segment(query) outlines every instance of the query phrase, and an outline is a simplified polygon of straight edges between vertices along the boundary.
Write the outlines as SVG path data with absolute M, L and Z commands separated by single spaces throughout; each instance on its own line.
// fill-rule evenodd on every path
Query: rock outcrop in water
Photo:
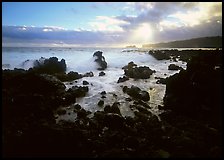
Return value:
M 149 101 L 150 99 L 149 93 L 147 91 L 143 91 L 139 88 L 135 86 L 132 85 L 131 88 L 129 88 L 126 86 L 123 87 L 123 92 L 126 93 L 132 97 L 138 99 L 145 101 Z
M 170 64 L 168 67 L 168 70 L 182 70 L 183 68 L 174 64 Z
M 96 51 L 95 53 L 94 51 L 93 57 L 97 58 L 95 59 L 95 63 L 96 61 L 100 67 L 96 69 L 101 70 L 105 70 L 107 67 L 107 62 L 105 60 L 104 56 L 102 56 L 102 53 L 104 52 L 100 51 Z
M 64 59 L 63 59 L 60 61 L 59 62 L 57 57 L 51 57 L 48 59 L 46 59 L 42 60 L 44 59 L 36 60 L 34 63 L 34 64 L 33 70 L 35 70 L 35 72 L 40 73 L 52 74 L 57 73 L 65 73 L 66 69 L 66 64 Z
M 106 99 L 101 107 L 104 111 L 96 111 L 91 118 L 87 115 L 91 113 L 78 104 L 71 105 L 73 112 L 78 115 L 74 122 L 62 120 L 55 124 L 55 115 L 64 115 L 68 114 L 65 108 L 70 104 L 75 103 L 76 97 L 85 95 L 88 91 L 88 87 L 84 87 L 76 86 L 67 91 L 62 83 L 52 75 L 40 74 L 20 69 L 11 70 L 2 70 L 2 100 L 3 122 L 3 157 L 73 157 L 110 158 L 108 157 L 121 158 L 138 157 L 151 158 L 172 158 L 189 157 L 199 158 L 203 157 L 214 158 L 222 158 L 221 129 L 221 111 L 219 111 L 221 106 L 221 69 L 222 65 L 221 58 L 221 53 L 206 55 L 193 59 L 188 64 L 187 71 L 183 70 L 176 74 L 166 79 L 167 87 L 166 95 L 163 108 L 168 108 L 160 115 L 161 121 L 150 112 L 150 106 L 142 99 L 149 100 L 148 94 L 137 87 L 123 87 L 123 91 L 131 96 L 127 101 L 132 102 L 127 104 L 134 113 L 135 117 L 124 117 L 121 115 L 123 108 L 119 108 L 120 103 L 115 101 L 112 106 L 107 104 Z M 106 91 L 102 91 L 100 95 L 107 95 Z M 90 72 L 89 76 L 93 76 Z
M 124 69 L 124 74 L 128 77 L 138 79 L 146 79 L 150 78 L 150 77 L 154 72 L 155 74 L 155 71 L 150 69 L 149 67 L 143 66 L 137 67 L 136 63 L 135 65 L 134 62 L 129 62 L 128 65 L 123 67 L 122 69 Z

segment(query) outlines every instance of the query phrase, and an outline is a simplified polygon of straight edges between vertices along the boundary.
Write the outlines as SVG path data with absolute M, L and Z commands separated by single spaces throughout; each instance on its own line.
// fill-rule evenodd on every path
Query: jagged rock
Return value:
M 105 75 L 105 71 L 104 73 L 103 71 L 99 73 L 99 76 L 104 76 Z
M 88 72 L 84 74 L 83 77 L 93 77 L 94 76 L 93 72 Z
M 154 73 L 156 72 L 152 70 L 148 67 L 144 66 L 137 67 L 137 65 L 132 62 L 131 61 L 128 65 L 123 67 L 124 71 L 124 74 L 128 77 L 138 79 L 145 79 L 150 78 L 150 76 Z
M 130 79 L 126 76 L 122 76 L 124 77 L 119 77 L 118 81 L 116 82 L 119 83 L 124 82 Z
M 104 52 L 100 51 L 96 51 L 93 55 L 93 57 L 97 58 L 95 59 L 95 63 L 96 61 L 100 67 L 101 68 L 96 68 L 99 70 L 105 70 L 107 67 L 107 62 L 105 60 L 104 56 L 102 56 L 102 53 Z
M 79 86 L 81 87 L 76 86 L 72 86 L 74 87 L 68 89 L 67 93 L 70 93 L 76 97 L 83 97 L 87 94 L 85 93 L 89 91 L 89 90 L 88 86 L 83 86 L 85 87 Z
M 80 110 L 81 109 L 81 105 L 77 104 L 75 105 L 74 106 L 75 111 L 76 110 Z
M 106 91 L 103 91 L 99 94 L 104 95 L 106 94 Z
M 149 51 L 148 53 L 158 60 L 169 60 L 170 58 L 171 57 L 167 54 L 168 53 L 163 51 L 157 50 L 155 51 Z
M 174 64 L 170 64 L 168 67 L 168 70 L 182 70 L 183 68 L 178 66 Z
M 119 103 L 117 102 L 115 102 L 115 104 L 114 102 L 112 106 L 108 105 L 105 106 L 104 111 L 107 113 L 114 113 L 121 114 L 120 111 L 119 106 L 118 108 Z
M 83 76 L 77 72 L 70 71 L 68 74 L 64 73 L 56 73 L 54 74 L 57 78 L 63 82 L 67 81 L 71 81 L 82 78 Z
M 104 105 L 104 101 L 100 100 L 98 103 L 98 106 L 103 106 Z
M 83 85 L 88 85 L 90 83 L 84 80 L 83 83 Z
M 65 73 L 66 69 L 66 64 L 64 59 L 63 59 L 60 61 L 59 62 L 57 57 L 51 57 L 48 59 L 44 59 L 44 62 L 43 59 L 37 60 L 34 62 L 33 72 L 34 71 L 37 73 L 45 73 L 49 74 L 60 73 Z
M 123 87 L 123 91 L 132 97 L 138 99 L 145 101 L 149 101 L 150 99 L 149 93 L 147 91 L 143 91 L 139 88 L 135 86 L 132 85 L 131 88 L 129 88 L 126 86 Z

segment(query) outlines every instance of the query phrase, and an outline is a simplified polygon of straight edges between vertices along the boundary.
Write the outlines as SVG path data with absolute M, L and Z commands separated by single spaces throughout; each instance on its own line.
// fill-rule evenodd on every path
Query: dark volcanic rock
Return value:
M 106 94 L 106 91 L 103 91 L 99 94 L 104 95 Z
M 222 83 L 221 76 L 222 54 L 221 51 L 211 51 L 211 53 L 207 52 L 203 54 L 194 57 L 188 62 L 187 66 L 187 70 L 182 70 L 178 73 L 174 75 L 169 77 L 166 84 L 166 93 L 164 99 L 164 108 L 168 108 L 183 115 L 185 115 L 199 119 L 207 120 L 212 122 L 214 126 L 220 125 L 221 121 L 221 87 L 220 87 Z
M 182 70 L 183 68 L 178 66 L 174 64 L 170 64 L 168 67 L 168 70 Z
M 104 105 L 104 101 L 100 100 L 98 103 L 98 106 L 103 106 Z
M 88 85 L 89 83 L 89 82 L 84 80 L 83 83 L 83 85 Z
M 128 77 L 138 79 L 145 79 L 150 78 L 150 76 L 154 73 L 156 72 L 152 70 L 148 67 L 144 66 L 137 67 L 137 65 L 132 62 L 128 62 L 130 63 L 128 65 L 123 67 L 122 69 L 124 69 L 124 74 Z
M 104 76 L 105 75 L 105 71 L 104 73 L 103 71 L 99 73 L 99 76 Z
M 94 76 L 93 72 L 88 72 L 84 74 L 83 77 L 93 77 Z
M 106 115 L 105 113 L 105 117 L 104 120 L 106 125 L 111 128 L 121 128 L 124 124 L 124 119 L 121 115 L 114 113 L 107 113 Z
M 126 76 L 122 76 L 124 77 L 119 77 L 118 81 L 116 82 L 119 83 L 124 82 L 130 79 Z
M 131 88 L 129 88 L 126 86 L 123 87 L 123 91 L 132 97 L 138 99 L 145 101 L 149 101 L 150 99 L 149 93 L 147 91 L 143 91 L 139 88 L 135 86 L 132 85 Z
M 100 51 L 96 51 L 93 55 L 93 57 L 97 58 L 95 59 L 95 63 L 96 61 L 100 67 L 100 68 L 97 69 L 99 70 L 105 70 L 107 67 L 107 62 L 105 60 L 104 56 L 102 56 L 102 53 L 104 52 Z
M 156 81 L 156 84 L 166 84 L 167 78 L 154 77 L 159 80 Z
M 158 60 L 169 60 L 170 58 L 170 56 L 166 54 L 166 52 L 158 50 L 156 51 L 149 51 L 148 53 Z
M 105 106 L 104 111 L 107 113 L 116 113 L 120 115 L 121 115 L 119 107 L 118 108 L 119 103 L 117 102 L 115 102 L 115 104 L 114 102 L 112 106 L 108 105 Z
M 55 73 L 54 76 L 55 76 L 60 80 L 63 82 L 67 81 L 71 81 L 82 78 L 83 76 L 77 72 L 70 71 L 68 74 L 64 73 Z
M 51 57 L 48 59 L 40 59 L 39 61 L 37 60 L 35 61 L 33 70 L 38 73 L 45 73 L 49 74 L 60 73 L 64 73 L 66 70 L 66 64 L 64 59 L 63 59 L 60 61 L 59 62 L 57 57 Z
M 84 97 L 89 90 L 88 86 L 83 86 L 85 87 L 79 86 L 73 86 L 73 87 L 68 89 L 67 93 L 69 93 L 75 96 L 76 97 Z

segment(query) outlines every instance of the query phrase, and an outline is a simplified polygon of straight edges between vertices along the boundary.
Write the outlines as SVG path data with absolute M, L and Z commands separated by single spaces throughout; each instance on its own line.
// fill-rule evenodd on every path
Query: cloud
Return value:
M 60 44 L 60 43 L 71 44 L 85 45 L 87 44 L 91 45 L 98 44 L 115 44 L 115 43 L 124 41 L 122 36 L 121 36 L 115 32 L 111 33 L 97 31 L 75 30 L 69 30 L 63 29 L 56 27 L 26 27 L 26 30 L 22 30 L 20 29 L 24 26 L 3 26 L 2 29 L 3 33 L 2 38 L 3 36 L 3 44 L 9 43 L 13 44 L 20 43 L 35 43 L 40 44 L 44 43 L 53 44 L 53 43 Z
M 77 28 L 73 30 L 68 30 L 65 28 L 58 26 L 46 26 L 42 27 L 28 26 L 3 26 L 2 28 L 3 44 L 9 43 L 13 44 L 32 43 L 42 44 L 44 43 L 60 45 L 63 44 L 68 44 L 83 45 L 83 46 L 95 44 L 103 45 L 128 44 L 154 43 L 164 41 L 169 41 L 208 36 L 222 36 L 222 2 L 128 2 L 121 6 L 120 10 L 123 10 L 125 14 L 113 16 L 105 16 L 101 15 L 96 17 L 90 21 L 85 23 L 88 28 Z M 100 5 L 96 5 L 96 3 L 92 3 L 92 7 L 97 6 L 96 10 L 100 9 L 100 6 L 111 6 L 116 7 L 115 3 L 100 3 Z
M 115 17 L 130 23 L 122 26 L 124 30 L 131 30 L 136 31 L 139 25 L 141 25 L 145 23 L 150 24 L 151 32 L 155 35 L 151 39 L 151 41 L 159 42 L 162 41 L 170 41 L 178 39 L 183 39 L 195 37 L 212 36 L 222 35 L 222 2 L 126 2 L 125 10 L 135 11 L 137 14 L 137 16 L 130 17 L 125 15 Z
M 122 32 L 124 31 L 122 27 L 120 26 L 125 25 L 130 23 L 128 22 L 123 20 L 117 19 L 117 18 L 113 16 L 114 17 L 104 16 L 97 16 L 95 20 L 91 22 L 89 22 L 90 26 L 92 27 L 94 31 L 100 31 L 117 32 Z

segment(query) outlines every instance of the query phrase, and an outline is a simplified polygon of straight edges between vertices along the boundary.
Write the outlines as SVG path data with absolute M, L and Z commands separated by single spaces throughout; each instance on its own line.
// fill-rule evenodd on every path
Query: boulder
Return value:
M 83 77 L 93 77 L 94 76 L 93 72 L 88 72 L 84 74 Z
M 104 52 L 100 51 L 96 51 L 93 55 L 94 58 L 95 56 L 95 62 L 97 62 L 99 66 L 100 67 L 96 69 L 100 70 L 105 70 L 107 67 L 107 62 L 105 60 L 104 56 L 102 56 L 102 53 Z
M 132 62 L 128 62 L 130 63 L 128 65 L 123 67 L 124 71 L 124 74 L 128 77 L 138 79 L 145 79 L 150 78 L 150 77 L 154 72 L 155 74 L 155 71 L 150 69 L 149 67 L 143 66 L 137 67 L 137 65 Z
M 59 62 L 57 57 L 51 57 L 48 59 L 44 59 L 44 60 L 43 62 L 43 58 L 35 61 L 34 64 L 33 71 L 37 72 L 38 73 L 45 73 L 49 74 L 60 73 L 65 73 L 66 69 L 66 64 L 64 59 L 63 59 L 60 61 Z
M 98 106 L 103 106 L 104 105 L 104 101 L 100 100 L 98 103 Z
M 124 82 L 130 79 L 126 76 L 122 76 L 124 77 L 119 77 L 118 81 L 116 82 L 119 83 Z
M 114 102 L 112 106 L 108 105 L 105 106 L 104 111 L 107 113 L 116 113 L 120 115 L 121 115 L 119 107 L 118 108 L 119 103 L 117 102 L 115 102 L 115 104 Z
M 99 76 L 104 76 L 105 74 L 105 72 L 101 71 L 99 74 Z
M 83 85 L 88 85 L 89 83 L 89 82 L 84 80 L 83 83 Z
M 83 86 L 85 87 L 79 86 L 73 86 L 71 89 L 70 87 L 66 93 L 69 93 L 76 97 L 84 97 L 89 90 L 88 86 Z
M 170 58 L 169 54 L 166 54 L 168 53 L 163 51 L 157 50 L 155 51 L 149 51 L 148 53 L 158 60 L 169 60 Z
M 170 64 L 168 67 L 168 70 L 182 70 L 183 68 L 178 66 L 174 64 Z
M 123 87 L 123 91 L 125 92 L 130 96 L 134 98 L 139 99 L 145 101 L 149 101 L 150 99 L 149 93 L 147 91 L 143 91 L 139 88 L 135 86 L 132 85 L 131 88 L 129 88 L 126 86 Z

